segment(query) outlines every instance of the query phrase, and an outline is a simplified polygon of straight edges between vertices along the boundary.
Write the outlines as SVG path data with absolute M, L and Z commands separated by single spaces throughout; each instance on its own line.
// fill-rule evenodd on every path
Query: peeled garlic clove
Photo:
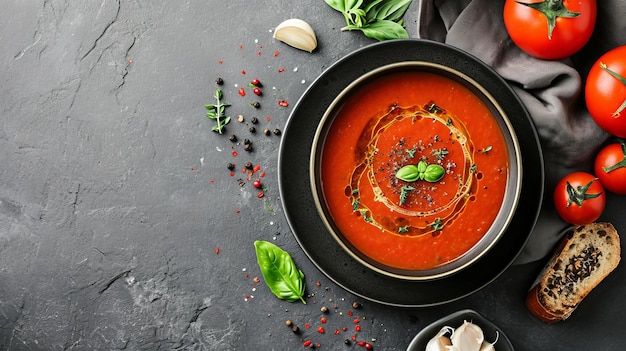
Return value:
M 483 342 L 479 350 L 480 351 L 495 351 L 495 349 L 492 343 L 486 342 L 488 341 L 483 341 Z
M 484 335 L 481 328 L 474 324 L 470 322 L 464 321 L 463 325 L 455 329 L 454 333 L 451 337 L 452 344 L 459 349 L 465 351 L 480 351 L 481 346 L 484 340 Z
M 486 340 L 484 340 L 479 351 L 495 351 L 495 347 L 494 346 L 497 341 L 498 341 L 499 337 L 499 333 L 500 332 L 496 331 L 496 339 L 491 343 Z
M 317 46 L 317 40 L 313 28 L 306 22 L 301 19 L 294 18 L 283 21 L 275 28 L 273 36 L 274 38 L 294 47 L 305 51 L 312 52 Z
M 444 326 L 439 332 L 436 336 L 429 340 L 426 347 L 425 351 L 448 351 L 452 350 L 452 342 L 445 334 L 453 332 L 453 328 Z
M 450 340 L 447 336 L 436 336 L 429 340 L 426 347 L 425 351 L 447 351 L 450 349 L 449 348 L 452 344 Z

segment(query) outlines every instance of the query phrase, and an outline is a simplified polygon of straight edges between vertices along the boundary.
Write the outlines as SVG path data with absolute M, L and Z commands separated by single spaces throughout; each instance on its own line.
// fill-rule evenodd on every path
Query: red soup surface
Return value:
M 473 247 L 489 230 L 501 207 L 509 173 L 508 150 L 500 127 L 488 107 L 467 88 L 458 82 L 435 73 L 410 71 L 388 74 L 368 82 L 347 97 L 329 128 L 322 148 L 321 173 L 323 197 L 336 228 L 353 247 L 371 260 L 383 265 L 404 270 L 424 270 L 431 269 L 456 259 Z M 405 166 L 410 166 L 398 173 Z

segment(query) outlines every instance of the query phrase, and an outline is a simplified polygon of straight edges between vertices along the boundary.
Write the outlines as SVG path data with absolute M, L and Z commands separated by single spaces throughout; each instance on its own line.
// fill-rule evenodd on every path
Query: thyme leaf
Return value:
M 400 199 L 400 203 L 399 203 L 401 206 L 404 205 L 408 198 L 409 192 L 410 192 L 416 189 L 415 188 L 411 186 L 404 186 L 401 188 Z
M 231 118 L 229 116 L 225 116 L 224 112 L 226 107 L 230 106 L 230 104 L 221 102 L 223 94 L 220 89 L 216 89 L 214 95 L 216 102 L 215 104 L 208 104 L 204 106 L 208 110 L 207 114 L 207 118 L 214 120 L 216 124 L 213 126 L 212 130 L 221 134 L 223 134 L 224 126 L 229 123 Z

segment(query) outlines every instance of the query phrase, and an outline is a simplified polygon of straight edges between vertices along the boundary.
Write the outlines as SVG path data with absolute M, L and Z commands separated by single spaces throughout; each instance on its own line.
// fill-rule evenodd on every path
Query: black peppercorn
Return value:
M 258 109 L 261 106 L 259 102 L 258 101 L 256 102 L 250 103 L 251 106 Z
M 220 77 L 218 77 L 215 81 L 217 85 L 223 85 L 224 83 L 223 79 Z
M 236 142 L 237 141 L 237 137 L 233 134 L 229 136 L 229 140 L 232 142 Z
M 256 128 L 254 127 L 250 127 L 249 129 L 250 133 L 255 133 L 256 132 Z
M 300 331 L 298 327 L 297 326 L 293 326 L 292 328 L 292 332 L 296 334 L 298 334 Z
M 253 124 L 257 124 L 258 123 L 258 119 L 257 117 L 253 117 L 251 120 L 252 125 Z
M 245 162 L 244 167 L 247 169 L 252 169 L 252 167 L 253 167 L 251 162 Z
M 227 169 L 232 171 L 233 169 L 234 171 L 235 165 L 231 163 L 230 163 L 227 164 Z
M 267 128 L 265 128 L 263 132 L 266 136 L 270 136 L 271 135 L 271 131 Z
M 244 150 L 249 152 L 252 151 L 252 145 L 250 144 L 245 144 L 244 146 Z
M 351 345 L 351 341 L 349 339 L 345 339 L 344 342 L 345 345 Z
M 273 133 L 276 135 L 281 135 L 281 133 L 280 129 L 276 128 L 277 129 L 274 129 Z
M 248 145 L 252 143 L 251 142 L 249 139 L 245 138 L 244 141 L 244 145 Z
M 358 309 L 362 306 L 361 305 L 360 303 L 355 301 L 356 302 L 353 302 L 352 306 L 354 309 Z

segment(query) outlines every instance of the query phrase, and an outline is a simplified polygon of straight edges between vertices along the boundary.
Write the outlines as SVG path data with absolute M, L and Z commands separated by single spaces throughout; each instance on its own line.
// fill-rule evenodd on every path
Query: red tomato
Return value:
M 611 50 L 600 57 L 592 67 L 587 77 L 585 92 L 585 96 L 587 108 L 594 121 L 602 128 L 608 132 L 620 138 L 626 138 L 626 111 L 624 111 L 626 104 L 626 45 Z
M 591 36 L 595 25 L 597 9 L 596 0 L 524 0 L 520 1 L 506 0 L 503 13 L 505 25 L 510 37 L 517 46 L 530 55 L 542 59 L 553 60 L 560 59 L 570 56 L 578 51 L 587 43 Z M 557 16 L 552 20 L 548 20 L 552 16 Z
M 617 194 L 626 195 L 626 142 L 622 141 L 623 142 L 610 144 L 603 148 L 597 155 L 595 160 L 594 169 L 596 175 L 604 187 L 606 189 Z
M 603 186 L 594 175 L 586 172 L 574 172 L 567 175 L 560 180 L 557 185 L 554 192 L 554 202 L 557 212 L 565 222 L 575 225 L 580 225 L 592 223 L 598 219 L 604 210 L 606 202 L 606 197 Z

